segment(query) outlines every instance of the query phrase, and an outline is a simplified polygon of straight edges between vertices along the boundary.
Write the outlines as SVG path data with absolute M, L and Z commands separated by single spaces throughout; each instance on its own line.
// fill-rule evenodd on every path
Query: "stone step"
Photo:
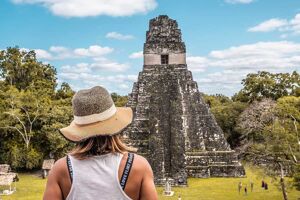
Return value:
M 186 166 L 186 169 L 207 169 L 210 167 L 206 165 L 207 166 L 201 166 L 197 165 L 199 166 Z
M 209 167 L 238 167 L 241 165 L 231 164 L 209 164 Z
M 124 140 L 125 143 L 131 146 L 141 147 L 142 146 L 148 146 L 149 141 L 147 140 Z
M 222 151 L 188 151 L 185 153 L 198 153 L 202 154 L 213 153 L 233 153 L 236 151 L 232 150 L 227 151 L 229 150 L 226 150 Z

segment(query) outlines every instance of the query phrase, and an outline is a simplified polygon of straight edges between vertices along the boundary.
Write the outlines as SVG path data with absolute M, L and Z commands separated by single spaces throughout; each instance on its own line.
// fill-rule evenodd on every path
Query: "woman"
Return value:
M 129 108 L 115 107 L 110 95 L 107 90 L 99 86 L 86 90 L 81 90 L 76 93 L 72 100 L 74 119 L 69 126 L 61 129 L 60 132 L 66 139 L 77 143 L 76 146 L 70 154 L 65 157 L 58 160 L 50 172 L 44 196 L 44 200 L 59 200 L 63 199 L 72 200 L 91 200 L 106 199 L 110 200 L 133 199 L 157 199 L 157 195 L 154 184 L 152 170 L 146 159 L 141 156 L 131 153 L 132 149 L 126 146 L 120 139 L 118 134 L 130 124 L 132 120 L 132 110 Z

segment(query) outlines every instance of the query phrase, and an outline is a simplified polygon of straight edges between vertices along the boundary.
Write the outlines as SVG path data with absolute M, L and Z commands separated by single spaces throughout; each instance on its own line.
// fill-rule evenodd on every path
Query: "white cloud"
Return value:
M 231 85 L 237 85 L 241 83 L 242 77 L 243 79 L 245 75 L 245 71 L 226 70 L 225 70 L 217 72 L 209 73 L 203 78 L 198 79 L 197 82 L 201 83 L 201 85 L 205 84 L 210 85 L 210 84 Z M 249 72 L 250 74 L 250 71 Z
M 46 50 L 40 49 L 35 49 L 36 57 L 39 59 L 52 59 L 52 55 L 48 52 Z
M 120 63 L 116 62 L 108 61 L 110 62 L 104 61 L 106 62 L 99 62 L 93 63 L 90 65 L 92 69 L 97 70 L 104 70 L 109 71 L 120 72 L 124 71 L 129 68 L 129 65 L 125 63 L 125 64 Z
M 111 82 L 117 83 L 128 82 L 132 82 L 137 81 L 137 75 L 130 75 L 118 74 L 120 75 L 107 76 L 106 79 L 107 80 Z
M 156 8 L 157 4 L 156 0 L 91 0 L 87 1 L 81 0 L 10 0 L 17 4 L 38 4 L 43 6 L 50 10 L 54 15 L 66 17 L 78 17 L 97 16 L 101 15 L 114 16 L 129 16 L 140 13 L 147 13 L 152 10 Z
M 77 74 L 84 73 L 89 73 L 91 72 L 91 68 L 90 68 L 88 63 L 79 63 L 74 66 L 70 65 L 66 65 L 62 66 L 60 70 L 64 73 L 79 73 Z
M 137 75 L 127 75 L 128 82 L 129 81 L 133 81 L 131 82 L 137 81 L 138 77 Z
M 94 73 L 96 72 L 92 70 L 90 71 L 84 72 L 77 68 L 75 70 L 72 66 L 68 66 L 66 67 L 62 67 L 60 72 L 58 73 L 58 77 L 60 82 L 66 81 L 71 84 L 73 89 L 77 90 L 89 88 L 98 85 L 104 86 L 106 88 L 111 92 L 116 92 L 120 94 L 127 94 L 129 90 L 130 92 L 130 87 L 132 86 L 133 82 L 137 80 L 137 76 L 135 75 L 125 75 L 121 74 L 113 75 L 105 75 L 102 73 Z M 77 65 L 74 67 L 78 67 Z
M 42 59 L 44 60 L 49 59 L 50 61 L 53 57 L 48 51 L 41 49 L 32 49 L 34 50 L 36 54 L 36 58 L 38 59 Z M 31 51 L 31 49 L 25 48 L 20 48 L 20 51 L 24 51 L 27 52 Z M 45 63 L 45 61 L 42 62 Z
M 35 49 L 36 54 L 39 59 L 56 60 L 61 60 L 73 58 L 81 58 L 90 57 L 94 58 L 103 56 L 108 54 L 114 51 L 114 49 L 109 47 L 104 47 L 97 45 L 92 45 L 86 48 L 79 48 L 71 49 L 66 47 L 60 46 L 51 46 L 47 52 L 47 50 L 39 49 Z
M 131 86 L 133 82 L 137 80 L 137 75 L 125 75 L 126 71 L 131 66 L 127 63 L 120 63 L 103 56 L 113 51 L 113 49 L 108 47 L 104 47 L 93 45 L 86 48 L 77 48 L 73 49 L 61 46 L 51 46 L 48 51 L 41 49 L 35 49 L 38 59 L 57 60 L 79 58 L 85 58 L 78 61 L 85 61 L 75 64 L 65 64 L 58 68 L 58 83 L 67 82 L 72 85 L 72 88 L 76 90 L 87 88 L 89 88 L 96 85 L 100 85 L 104 86 L 112 92 L 116 92 L 120 94 L 125 94 L 129 91 Z M 21 50 L 25 51 L 29 51 L 29 49 L 21 48 Z M 121 74 L 114 75 L 117 73 L 125 73 Z
M 128 90 L 129 89 L 129 85 L 124 83 L 123 84 L 119 84 L 118 86 L 121 90 L 122 89 Z
M 224 94 L 228 96 L 232 95 L 241 89 L 241 82 L 243 78 L 245 78 L 246 74 L 250 72 L 233 70 L 224 70 L 222 71 L 209 73 L 204 77 L 195 80 L 198 82 L 199 89 L 200 91 L 209 94 L 216 94 L 216 93 L 220 94 Z
M 59 46 L 51 46 L 49 49 L 49 53 L 51 53 L 51 55 L 52 55 L 50 60 L 61 60 L 69 58 L 75 57 L 72 51 L 73 50 L 68 49 L 67 47 Z
M 220 93 L 228 95 L 231 95 L 238 91 L 241 87 L 241 80 L 249 73 L 255 73 L 264 70 L 275 73 L 284 72 L 290 72 L 294 70 L 300 71 L 300 43 L 285 41 L 281 41 L 277 42 L 260 42 L 252 44 L 248 44 L 239 46 L 235 46 L 225 49 L 212 51 L 206 56 L 191 56 L 187 57 L 188 66 L 191 71 L 195 72 L 194 77 L 197 76 L 196 80 L 199 84 L 200 91 L 207 93 Z M 205 70 L 206 74 L 202 73 L 196 73 L 199 72 L 204 72 Z M 211 72 L 216 71 L 218 72 Z
M 300 43 L 291 42 L 287 41 L 281 41 L 277 42 L 259 42 L 257 43 L 238 46 L 234 46 L 227 49 L 221 50 L 211 51 L 207 57 L 202 59 L 204 64 L 194 69 L 203 69 L 203 65 L 206 65 L 208 67 L 221 67 L 229 69 L 258 69 L 256 70 L 265 69 L 274 69 L 292 67 L 300 67 Z
M 60 53 L 68 52 L 70 50 L 68 48 L 61 46 L 51 46 L 49 49 L 51 52 Z
M 71 65 L 65 65 L 60 68 L 58 74 L 59 77 L 64 79 L 65 80 L 76 80 L 80 81 L 85 80 L 89 80 L 98 79 L 102 81 L 107 81 L 111 83 L 133 82 L 137 80 L 137 75 L 126 75 L 122 74 L 114 75 L 100 75 L 104 73 L 98 71 L 91 65 L 93 64 L 83 63 L 77 63 L 79 64 Z M 106 72 L 108 71 L 110 70 L 106 70 Z M 116 70 L 111 70 L 114 71 Z
M 114 39 L 119 40 L 129 40 L 134 38 L 134 36 L 130 35 L 126 35 L 116 32 L 110 32 L 106 34 L 106 38 Z
M 73 51 L 75 55 L 86 57 L 95 57 L 105 55 L 110 53 L 114 50 L 112 48 L 108 47 L 102 47 L 97 45 L 93 45 L 88 48 L 78 48 Z
M 280 38 L 284 39 L 288 37 L 288 34 L 282 34 L 281 33 Z
M 129 58 L 134 59 L 143 58 L 143 51 L 138 51 L 140 52 L 135 52 L 129 55 Z
M 247 30 L 250 32 L 267 32 L 275 30 L 279 28 L 287 25 L 288 23 L 288 21 L 284 19 L 280 19 L 274 18 L 263 22 L 256 26 L 252 27 Z
M 81 85 L 81 88 L 84 88 L 85 86 L 81 84 L 83 83 L 91 83 L 91 81 L 102 81 L 106 78 L 105 77 L 100 75 L 90 73 L 86 73 L 68 72 L 60 72 L 59 74 L 58 72 L 58 77 L 60 80 L 69 82 L 70 81 L 76 81 L 74 82 Z
M 253 2 L 255 0 L 225 0 L 226 3 L 237 4 L 248 4 Z
M 130 67 L 129 64 L 125 63 L 120 63 L 108 60 L 109 59 L 105 59 L 102 61 L 98 61 L 91 63 L 80 63 L 73 65 L 66 65 L 62 66 L 60 70 L 62 73 L 66 73 L 70 74 L 74 73 L 76 74 L 85 73 L 89 73 L 94 74 L 101 71 L 110 72 L 122 72 L 129 68 Z
M 265 21 L 253 27 L 251 27 L 247 30 L 250 32 L 263 32 L 278 31 L 284 33 L 280 35 L 281 38 L 285 38 L 291 35 L 296 35 L 300 34 L 300 13 L 297 13 L 294 18 L 290 19 L 291 20 L 285 19 L 273 18 Z
M 206 68 L 209 63 L 207 62 L 209 62 L 207 58 L 198 56 L 188 56 L 187 59 L 187 63 L 190 70 L 197 72 L 201 72 L 205 71 Z
M 290 22 L 290 29 L 296 34 L 300 34 L 300 13 L 296 15 Z
M 258 57 L 256 56 L 268 57 L 272 56 L 274 59 L 274 56 L 279 56 L 292 53 L 298 53 L 300 49 L 299 43 L 297 43 L 286 41 L 281 41 L 277 42 L 258 42 L 253 44 L 249 44 L 238 46 L 234 46 L 224 50 L 221 50 L 211 51 L 210 54 L 211 57 L 219 59 L 230 58 L 251 57 L 253 56 Z

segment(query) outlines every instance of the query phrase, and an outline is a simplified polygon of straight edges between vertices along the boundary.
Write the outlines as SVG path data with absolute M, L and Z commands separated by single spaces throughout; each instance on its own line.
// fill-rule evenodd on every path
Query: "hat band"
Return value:
M 110 108 L 106 110 L 101 113 L 91 114 L 93 115 L 81 116 L 74 116 L 74 122 L 79 125 L 84 125 L 93 123 L 101 121 L 103 121 L 110 118 L 115 114 L 117 110 L 114 104 L 113 104 Z

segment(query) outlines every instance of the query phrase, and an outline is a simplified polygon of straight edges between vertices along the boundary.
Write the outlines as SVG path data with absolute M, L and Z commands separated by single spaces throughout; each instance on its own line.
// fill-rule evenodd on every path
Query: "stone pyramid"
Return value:
M 142 72 L 139 73 L 138 80 L 133 86 L 132 92 L 129 96 L 129 101 L 127 105 L 133 109 L 135 115 L 133 123 L 123 132 L 123 136 L 130 145 L 138 148 L 138 153 L 146 157 L 153 168 L 156 184 L 164 184 L 167 178 L 174 185 L 185 185 L 187 182 L 187 177 L 237 177 L 244 176 L 245 172 L 243 167 L 238 161 L 234 151 L 232 151 L 214 117 L 210 111 L 201 94 L 198 89 L 197 83 L 193 80 L 192 73 L 188 70 L 186 62 L 186 49 L 181 37 L 181 32 L 176 21 L 171 19 L 168 16 L 162 15 L 151 20 L 144 45 L 144 64 Z

